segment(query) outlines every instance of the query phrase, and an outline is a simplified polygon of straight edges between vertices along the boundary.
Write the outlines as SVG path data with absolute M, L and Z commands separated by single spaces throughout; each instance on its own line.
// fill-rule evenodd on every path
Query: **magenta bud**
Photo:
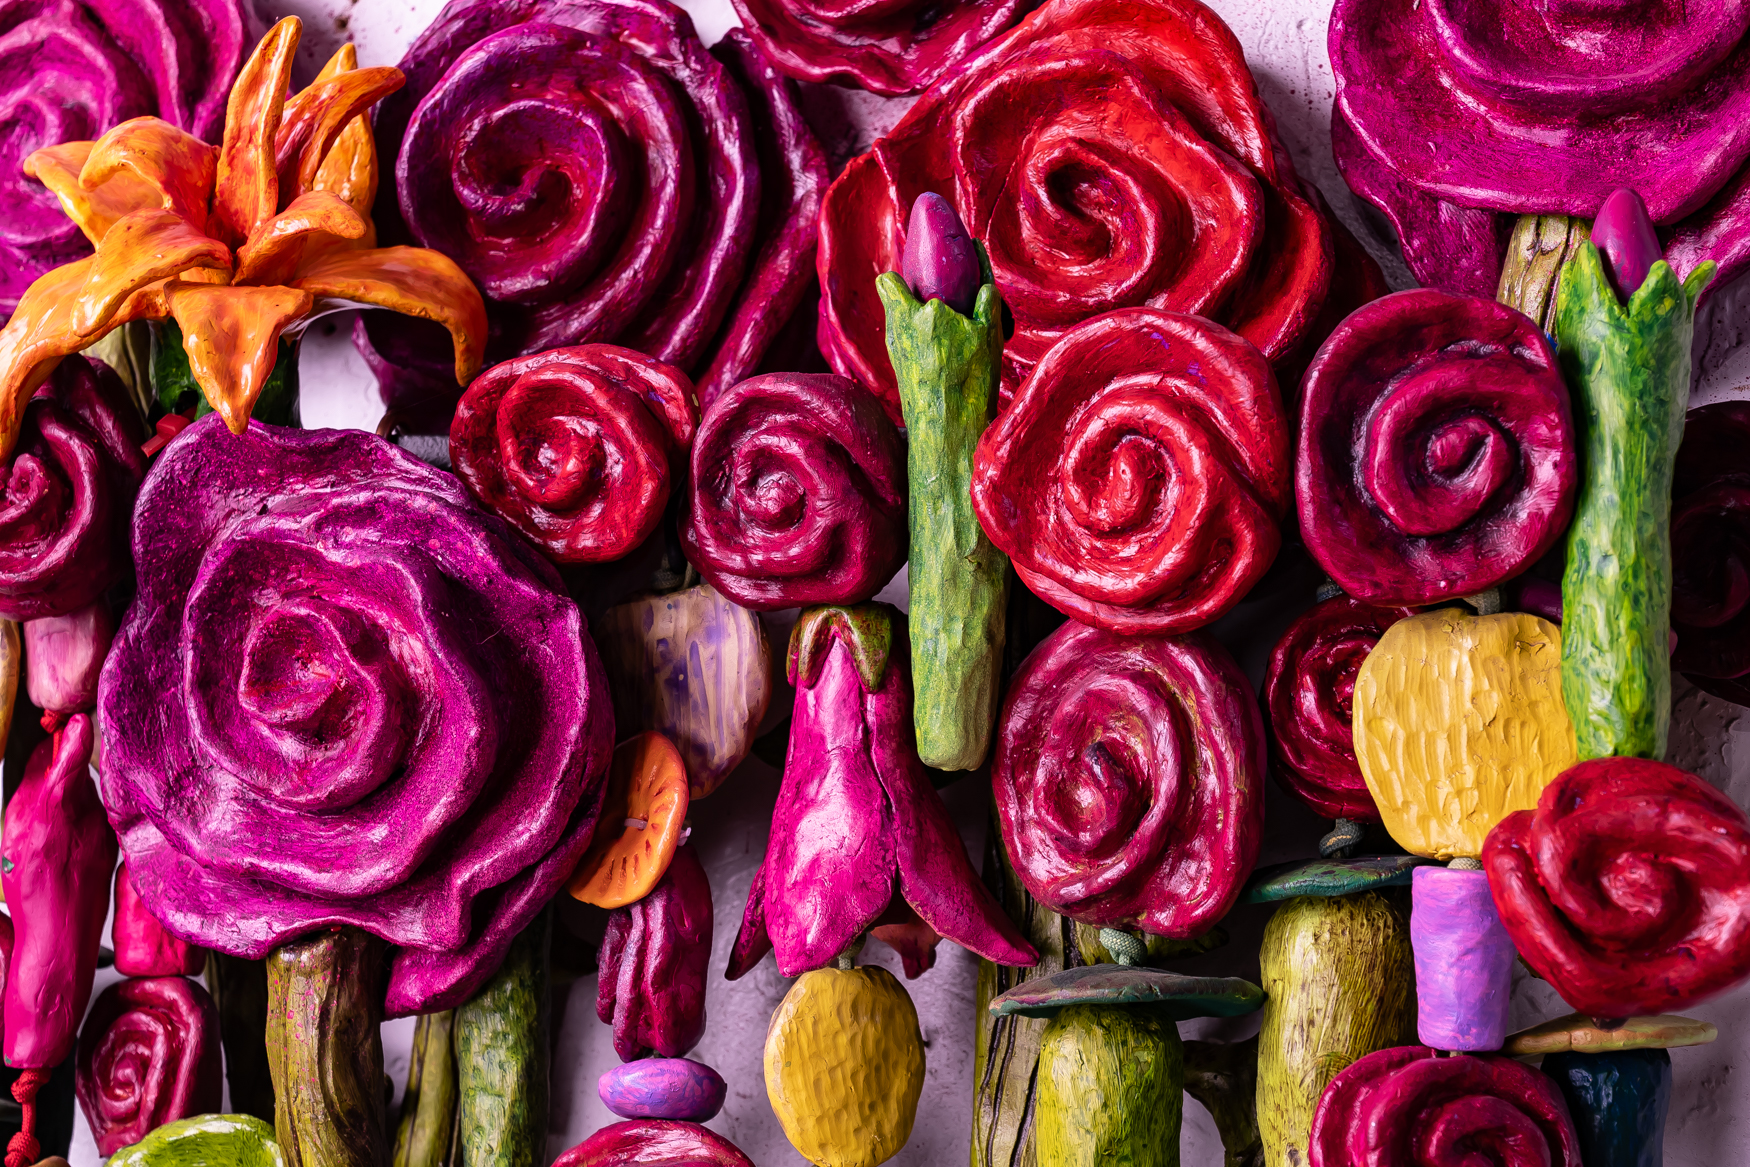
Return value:
M 920 300 L 939 299 L 962 314 L 970 314 L 982 281 L 980 261 L 975 247 L 955 209 L 942 195 L 926 191 L 913 203 L 901 265 L 901 276 Z
M 1620 188 L 1608 195 L 1594 222 L 1590 237 L 1601 253 L 1605 268 L 1620 296 L 1626 300 L 1641 286 L 1655 262 L 1664 256 L 1644 201 L 1633 189 Z
M 116 630 L 106 602 L 101 598 L 64 615 L 43 617 L 23 622 L 27 690 L 32 703 L 60 719 L 95 708 L 99 673 Z

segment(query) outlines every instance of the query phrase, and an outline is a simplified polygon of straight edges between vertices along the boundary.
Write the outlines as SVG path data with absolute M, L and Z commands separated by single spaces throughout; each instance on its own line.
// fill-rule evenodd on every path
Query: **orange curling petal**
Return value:
M 292 284 L 316 296 L 377 306 L 440 323 L 449 330 L 455 343 L 457 383 L 466 385 L 479 369 L 483 359 L 487 323 L 483 301 L 474 285 L 455 263 L 437 252 L 413 247 L 396 247 L 363 251 L 332 252 L 307 261 Z
M 25 291 L 5 328 L 0 331 L 0 462 L 9 457 L 15 444 L 26 403 L 64 356 L 90 343 L 76 335 L 70 323 L 78 295 L 95 261 L 91 256 L 46 272 Z
M 169 306 L 183 333 L 184 348 L 193 374 L 209 402 L 233 432 L 241 434 L 276 362 L 278 337 L 290 325 L 308 315 L 314 304 L 309 293 L 286 287 L 219 287 L 174 281 L 164 289 Z
M 378 164 L 371 124 L 367 115 L 361 113 L 346 124 L 323 159 L 310 189 L 329 191 L 348 201 L 365 219 L 369 228 L 361 247 L 375 247 L 375 227 L 370 225 L 370 212 L 375 199 L 378 181 Z M 358 67 L 356 49 L 351 43 L 342 46 L 315 79 L 319 83 Z
M 231 255 L 224 245 L 202 233 L 181 216 L 161 208 L 133 212 L 114 223 L 98 246 L 87 279 L 75 305 L 71 325 L 77 334 L 88 339 L 107 324 L 121 304 L 139 288 L 194 267 L 230 270 Z
M 311 192 L 300 196 L 283 212 L 266 222 L 238 253 L 238 266 L 233 282 L 237 284 L 285 284 L 294 276 L 309 246 L 324 244 L 334 239 L 357 240 L 366 234 L 367 224 L 353 207 L 336 195 L 325 192 Z
M 347 71 L 314 84 L 287 102 L 275 144 L 281 196 L 291 196 L 311 189 L 321 166 L 344 128 L 380 99 L 404 86 L 402 71 L 387 66 Z
M 632 904 L 649 893 L 664 875 L 679 843 L 689 804 L 689 787 L 683 759 L 674 745 L 660 733 L 646 732 L 625 740 L 613 752 L 606 795 L 592 842 L 566 887 L 575 899 L 609 909 Z
M 205 231 L 218 154 L 215 147 L 156 117 L 139 117 L 119 124 L 96 141 L 80 173 L 80 184 L 91 192 L 120 181 L 124 191 L 136 190 L 135 183 L 142 183 L 156 195 L 155 204 L 188 220 L 197 228 Z M 140 207 L 155 205 L 148 201 Z
M 218 161 L 211 230 L 235 246 L 250 237 L 261 223 L 278 212 L 278 183 L 274 148 L 289 85 L 293 57 L 301 35 L 301 21 L 288 16 L 277 23 L 260 42 L 239 75 L 228 100 L 224 138 Z
M 161 206 L 160 192 L 130 172 L 119 173 L 93 191 L 80 183 L 80 174 L 95 143 L 87 141 L 76 141 L 39 149 L 26 158 L 23 169 L 26 175 L 40 182 L 57 196 L 65 213 L 75 222 L 94 246 L 115 222 L 132 211 Z

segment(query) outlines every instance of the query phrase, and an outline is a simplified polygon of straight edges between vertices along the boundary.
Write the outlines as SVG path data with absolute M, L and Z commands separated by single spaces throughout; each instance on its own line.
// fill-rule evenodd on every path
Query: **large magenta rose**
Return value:
M 104 364 L 73 355 L 61 363 L 26 405 L 19 442 L 0 482 L 0 617 L 24 621 L 70 613 L 89 605 L 126 573 L 128 566 L 128 525 L 146 462 L 141 450 L 143 431 L 138 414 L 118 376 Z
M 1409 265 L 1423 284 L 1493 297 L 1513 213 L 1559 212 L 1591 218 L 1612 190 L 1629 186 L 1643 196 L 1656 222 L 1674 226 L 1680 242 L 1671 255 L 1682 277 L 1706 257 L 1721 262 L 1720 284 L 1750 266 L 1750 205 L 1743 166 L 1750 154 L 1750 3 L 1740 0 L 1680 5 L 1661 0 L 1337 0 L 1329 27 L 1329 52 L 1338 87 L 1332 133 L 1339 167 L 1352 188 L 1384 210 L 1397 227 Z
M 686 13 L 664 0 L 453 0 L 400 61 L 407 87 L 383 101 L 375 122 L 379 146 L 395 162 L 395 181 L 378 203 L 377 221 L 386 235 L 409 232 L 418 242 L 451 256 L 481 285 L 487 300 L 498 357 L 590 342 L 611 342 L 637 349 L 696 376 L 705 397 L 753 372 L 772 337 L 794 311 L 808 283 L 819 200 L 827 179 L 824 155 L 800 116 L 791 87 L 739 33 L 707 53 Z M 378 358 L 393 357 L 392 322 L 371 322 L 369 341 Z
M 1265 745 L 1259 707 L 1242 672 L 1223 648 L 1206 637 L 1126 636 L 1066 622 L 1032 652 L 1012 679 L 999 727 L 991 779 L 1006 853 L 1030 895 L 1052 910 L 1091 925 L 1140 928 L 1154 934 L 1181 938 L 1200 935 L 1233 905 L 1255 861 L 1263 827 Z
M 205 139 L 217 141 L 229 91 L 241 62 L 247 26 L 240 0 L 0 0 L 0 208 L 4 208 L 4 229 L 0 231 L 0 318 L 12 312 L 25 288 L 46 271 L 89 254 L 92 247 L 50 191 L 29 176 L 24 162 L 37 149 L 72 141 L 93 141 L 122 120 L 152 114 Z
M 873 289 L 876 276 L 899 267 L 907 214 L 918 195 L 931 190 L 950 200 L 971 234 L 986 244 L 996 285 L 1014 316 L 1015 332 L 1003 350 L 1005 397 L 1060 334 L 1082 320 L 1117 308 L 1147 306 L 1212 317 L 1250 341 L 1274 362 L 1289 357 L 1316 318 L 1332 284 L 1334 230 L 1301 187 L 1233 33 L 1196 0 L 1051 0 L 922 96 L 890 134 L 850 164 L 828 192 L 822 212 L 820 348 L 836 368 L 878 391 L 897 420 L 900 403 L 884 342 L 884 316 Z
M 967 55 L 1014 23 L 1024 6 L 1021 0 L 887 0 L 883 3 L 847 3 L 842 0 L 732 0 L 739 17 L 756 42 L 788 75 L 816 82 L 841 81 L 887 96 L 914 93 L 939 80 Z
M 504 523 L 478 510 L 457 482 L 367 433 L 252 427 L 233 438 L 216 415 L 195 424 L 166 448 L 142 493 L 134 534 L 139 589 L 104 668 L 99 700 L 106 731 L 102 790 L 144 905 L 177 936 L 234 955 L 259 958 L 280 943 L 334 924 L 356 924 L 399 946 L 390 969 L 387 1009 L 396 1015 L 457 1005 L 496 967 L 512 938 L 553 895 L 588 845 L 600 803 L 613 717 L 599 663 L 576 610 L 546 562 Z
M 1673 569 L 1672 627 L 1678 639 L 1671 663 L 1699 688 L 1742 705 L 1750 705 L 1750 459 L 1750 402 L 1728 400 L 1691 411 L 1675 465 L 1671 530 Z

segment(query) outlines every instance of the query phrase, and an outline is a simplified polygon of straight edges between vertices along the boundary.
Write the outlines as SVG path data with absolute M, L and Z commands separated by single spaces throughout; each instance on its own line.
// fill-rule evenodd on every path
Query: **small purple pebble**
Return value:
M 981 268 L 976 249 L 954 208 L 942 195 L 926 191 L 915 200 L 910 216 L 900 274 L 919 300 L 940 299 L 961 314 L 971 314 L 981 282 Z
M 1642 285 L 1654 263 L 1663 258 L 1662 250 L 1644 201 L 1633 189 L 1619 188 L 1608 196 L 1594 222 L 1590 237 L 1601 253 L 1606 271 L 1620 296 L 1626 301 Z
M 598 1093 L 604 1105 L 621 1118 L 654 1118 L 704 1122 L 715 1116 L 722 1108 L 726 1095 L 726 1083 L 714 1069 L 697 1061 L 681 1058 L 652 1058 L 625 1063 L 604 1073 L 598 1082 Z

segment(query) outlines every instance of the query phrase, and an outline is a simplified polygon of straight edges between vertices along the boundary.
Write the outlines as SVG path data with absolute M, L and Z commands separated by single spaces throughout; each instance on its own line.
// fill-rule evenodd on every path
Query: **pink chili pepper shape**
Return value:
M 705 980 L 713 936 L 712 902 L 708 878 L 692 846 L 679 846 L 663 878 L 649 894 L 629 906 L 611 911 L 601 951 L 597 1012 L 600 1021 L 614 1025 L 614 1048 L 622 1061 L 632 1061 L 654 1052 L 664 1058 L 679 1058 L 699 1042 L 705 1028 Z
M 918 919 L 935 933 L 999 964 L 1026 966 L 1039 959 L 977 878 L 959 837 L 915 752 L 904 626 L 887 604 L 812 608 L 801 617 L 791 638 L 787 672 L 797 692 L 785 769 L 764 863 L 755 878 L 727 974 L 733 980 L 748 972 L 770 948 L 786 978 L 826 965 L 873 925 Z M 929 967 L 928 951 L 905 951 L 908 973 Z

